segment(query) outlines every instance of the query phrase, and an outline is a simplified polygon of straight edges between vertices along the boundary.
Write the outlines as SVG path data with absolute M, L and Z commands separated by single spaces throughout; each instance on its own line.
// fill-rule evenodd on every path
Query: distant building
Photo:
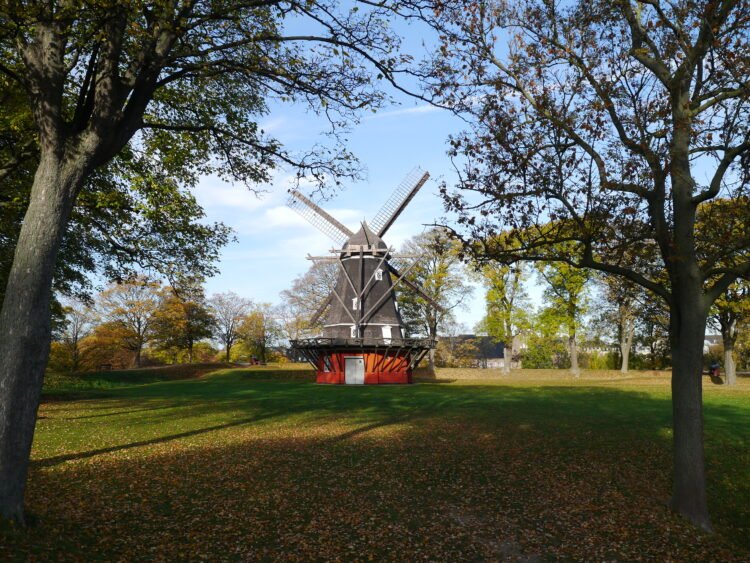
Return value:
M 442 340 L 452 338 L 454 342 L 454 347 L 458 347 L 462 345 L 470 342 L 474 343 L 473 363 L 474 367 L 483 368 L 503 368 L 506 360 L 505 355 L 505 346 L 503 342 L 498 342 L 486 335 L 464 334 L 453 337 L 441 337 Z M 525 342 L 516 337 L 515 348 L 518 353 L 525 348 Z M 510 367 L 520 368 L 520 361 L 514 361 Z

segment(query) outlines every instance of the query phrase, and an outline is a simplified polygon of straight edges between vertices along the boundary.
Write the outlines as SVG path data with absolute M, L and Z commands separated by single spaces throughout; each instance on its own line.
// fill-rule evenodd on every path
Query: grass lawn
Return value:
M 705 382 L 706 443 L 711 511 L 717 533 L 709 536 L 696 530 L 666 509 L 671 477 L 671 439 L 668 377 L 656 374 L 617 375 L 613 372 L 588 373 L 575 381 L 564 372 L 519 371 L 506 378 L 467 379 L 465 372 L 440 372 L 442 380 L 408 386 L 353 387 L 313 385 L 304 370 L 226 369 L 194 378 L 137 385 L 136 376 L 123 381 L 111 373 L 109 385 L 96 385 L 98 374 L 69 385 L 55 378 L 39 413 L 27 497 L 38 524 L 27 530 L 5 530 L 0 537 L 0 560 L 199 560 L 467 560 L 750 560 L 750 380 L 730 389 Z

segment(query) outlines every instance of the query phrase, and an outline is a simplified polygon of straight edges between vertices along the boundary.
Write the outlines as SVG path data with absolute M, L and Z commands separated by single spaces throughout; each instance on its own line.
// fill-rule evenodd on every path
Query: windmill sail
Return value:
M 354 233 L 316 204 L 297 190 L 292 190 L 287 205 L 339 245 L 343 245 Z
M 397 187 L 391 196 L 371 221 L 370 225 L 374 232 L 380 237 L 384 235 L 418 191 L 422 187 L 429 177 L 429 173 L 418 167 L 411 171 Z

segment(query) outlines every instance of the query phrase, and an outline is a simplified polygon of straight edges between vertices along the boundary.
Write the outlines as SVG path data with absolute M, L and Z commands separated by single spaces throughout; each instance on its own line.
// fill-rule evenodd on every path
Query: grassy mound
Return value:
M 43 395 L 68 394 L 74 394 L 81 391 L 106 390 L 136 385 L 195 378 L 200 377 L 208 373 L 233 366 L 231 364 L 208 363 L 204 364 L 189 364 L 120 370 L 68 373 L 62 373 L 48 372 L 45 376 Z

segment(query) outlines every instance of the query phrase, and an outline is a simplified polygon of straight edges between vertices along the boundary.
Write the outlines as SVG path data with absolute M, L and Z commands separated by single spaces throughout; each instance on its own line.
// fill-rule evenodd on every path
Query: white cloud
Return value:
M 193 192 L 199 203 L 206 209 L 225 208 L 253 211 L 272 204 L 276 196 L 272 189 L 267 193 L 254 194 L 244 186 L 225 182 L 214 176 L 203 178 Z
M 265 211 L 264 216 L 264 226 L 272 228 L 279 227 L 304 227 L 308 225 L 307 221 L 297 213 L 287 206 L 276 206 Z
M 270 118 L 264 121 L 259 124 L 259 128 L 264 131 L 265 134 L 276 134 L 280 131 L 284 129 L 287 125 L 289 121 L 285 116 L 279 116 Z
M 216 176 L 203 177 L 193 192 L 201 205 L 207 210 L 216 209 L 255 211 L 277 205 L 288 197 L 287 191 L 295 184 L 296 178 L 293 174 L 280 170 L 273 175 L 270 183 L 266 185 L 257 185 L 257 194 L 240 183 L 229 183 Z M 300 187 L 304 188 L 314 184 L 303 177 L 299 182 Z
M 411 115 L 418 115 L 430 113 L 441 110 L 441 108 L 428 104 L 414 106 L 381 112 L 366 116 L 362 120 L 370 120 L 400 116 Z

